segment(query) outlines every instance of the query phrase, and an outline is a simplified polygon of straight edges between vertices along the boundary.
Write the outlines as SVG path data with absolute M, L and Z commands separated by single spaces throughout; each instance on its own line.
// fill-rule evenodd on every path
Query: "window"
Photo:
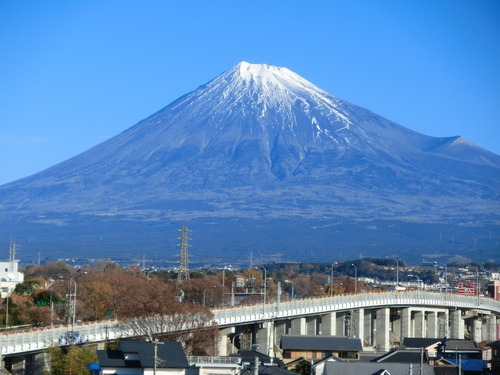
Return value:
M 343 352 L 339 352 L 339 358 L 348 359 L 357 359 L 357 352 L 347 351 L 341 351 Z
M 312 351 L 312 358 L 315 359 L 317 358 L 317 352 L 316 351 Z

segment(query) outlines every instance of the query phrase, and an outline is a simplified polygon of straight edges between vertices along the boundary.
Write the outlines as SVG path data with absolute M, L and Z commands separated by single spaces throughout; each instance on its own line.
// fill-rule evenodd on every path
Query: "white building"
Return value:
M 24 274 L 18 271 L 18 267 L 19 261 L 15 259 L 15 244 L 13 241 L 10 246 L 10 252 L 9 261 L 0 262 L 0 297 L 4 298 L 10 295 L 11 292 L 15 289 L 16 285 L 24 281 Z

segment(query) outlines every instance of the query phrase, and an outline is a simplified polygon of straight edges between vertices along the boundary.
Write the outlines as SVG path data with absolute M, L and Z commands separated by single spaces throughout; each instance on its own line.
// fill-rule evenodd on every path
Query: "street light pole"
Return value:
M 476 272 L 476 283 L 477 299 L 477 305 L 481 304 L 480 303 L 480 294 L 479 277 L 479 267 Z
M 336 261 L 332 263 L 331 270 L 331 282 L 330 295 L 333 296 L 333 281 L 334 269 L 334 265 L 338 264 L 337 263 Z
M 53 326 L 54 312 L 54 307 L 52 294 L 52 290 L 51 288 L 55 281 L 54 279 L 49 279 L 49 282 L 46 289 L 50 291 L 50 300 L 51 316 L 51 327 Z
M 398 298 L 399 284 L 399 263 L 397 259 L 394 258 L 392 259 L 396 261 L 396 289 L 395 287 L 396 293 L 396 299 Z
M 7 293 L 6 300 L 6 312 L 5 327 L 6 331 L 8 328 L 9 312 L 9 296 Z
M 267 292 L 267 271 L 265 267 L 263 266 L 259 266 L 260 269 L 261 267 L 264 271 L 264 277 L 263 284 L 264 290 L 263 307 L 263 313 L 265 313 L 266 300 Z
M 419 290 L 421 289 L 423 281 L 422 283 L 422 281 L 419 277 L 419 276 L 411 274 L 406 275 L 409 277 L 413 277 L 417 279 L 417 298 L 419 298 Z
M 226 266 L 224 266 L 222 272 L 222 287 L 221 291 L 222 291 L 221 301 L 221 305 L 225 305 L 224 301 L 225 291 L 225 272 Z
M 411 277 L 413 277 L 417 279 L 417 289 L 422 289 L 422 287 L 421 287 L 423 282 L 419 277 L 418 275 L 409 274 L 406 276 Z
M 353 264 L 350 265 L 353 266 L 355 270 L 355 294 L 357 294 L 357 282 L 358 284 L 357 277 L 357 267 Z
M 293 281 L 289 280 L 284 280 L 285 283 L 289 283 L 292 284 L 292 290 L 291 299 L 294 299 L 294 285 Z
M 76 317 L 76 307 L 77 289 L 77 285 L 76 281 L 72 278 L 70 278 L 69 281 L 70 295 L 72 303 L 72 320 L 71 324 L 72 328 L 72 334 L 74 334 L 74 329 Z M 72 281 L 74 284 L 74 292 L 75 293 L 71 294 L 71 285 Z
M 445 282 L 445 301 L 447 301 L 447 292 L 448 288 L 447 275 L 447 266 L 446 264 L 444 265 L 445 271 L 445 276 L 444 274 Z
M 9 328 L 8 327 L 9 321 L 9 306 L 10 288 L 10 282 L 7 287 L 6 304 L 6 314 L 5 329 Z M 11 274 L 8 274 L 7 276 L 9 283 L 12 279 Z

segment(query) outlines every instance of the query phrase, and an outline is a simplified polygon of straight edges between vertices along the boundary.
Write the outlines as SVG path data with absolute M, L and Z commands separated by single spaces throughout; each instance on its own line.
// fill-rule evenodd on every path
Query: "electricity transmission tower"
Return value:
M 189 279 L 189 260 L 188 249 L 190 245 L 188 243 L 189 239 L 188 234 L 189 230 L 188 229 L 185 220 L 183 223 L 182 229 L 180 230 L 181 234 L 180 241 L 180 253 L 179 270 L 177 278 L 177 287 L 184 281 Z

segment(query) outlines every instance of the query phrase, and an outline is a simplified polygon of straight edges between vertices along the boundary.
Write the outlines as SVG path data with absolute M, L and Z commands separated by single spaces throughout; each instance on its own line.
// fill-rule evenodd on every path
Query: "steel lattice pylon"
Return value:
M 181 234 L 180 241 L 181 241 L 180 246 L 180 253 L 179 270 L 177 280 L 177 285 L 179 285 L 185 280 L 189 280 L 189 260 L 188 249 L 190 245 L 188 243 L 189 239 L 188 234 L 189 230 L 188 229 L 185 220 L 183 223 L 182 229 L 180 230 Z

